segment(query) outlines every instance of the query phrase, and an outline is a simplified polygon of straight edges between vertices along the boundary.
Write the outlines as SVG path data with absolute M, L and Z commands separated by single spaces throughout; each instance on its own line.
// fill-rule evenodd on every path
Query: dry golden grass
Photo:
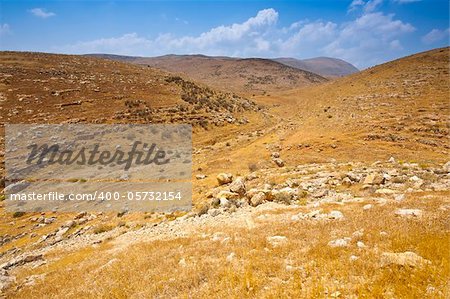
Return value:
M 230 226 L 205 228 L 205 235 L 193 235 L 189 237 L 157 241 L 133 245 L 118 253 L 109 249 L 114 247 L 107 243 L 97 248 L 60 256 L 60 260 L 40 268 L 39 273 L 48 273 L 44 281 L 8 294 L 13 298 L 45 297 L 50 298 L 151 298 L 183 298 L 187 297 L 204 298 L 278 298 L 282 297 L 323 298 L 340 292 L 342 298 L 444 298 L 448 291 L 448 281 L 450 273 L 450 233 L 448 225 L 449 212 L 439 208 L 448 202 L 448 192 L 435 196 L 414 195 L 401 203 L 390 203 L 383 206 L 376 205 L 371 210 L 363 211 L 361 203 L 325 206 L 324 211 L 338 209 L 344 213 L 345 219 L 341 221 L 290 221 L 290 216 L 305 208 L 271 212 L 258 212 L 271 220 L 260 222 L 255 214 L 257 228 L 249 229 Z M 380 257 L 382 252 L 399 252 L 412 251 L 429 260 L 432 264 L 417 268 L 394 266 L 380 267 Z M 326 245 L 330 240 L 349 236 L 362 229 L 364 233 L 360 239 L 368 248 L 358 250 L 355 237 L 348 248 L 332 248 Z M 394 210 L 399 207 L 420 208 L 425 211 L 422 219 L 407 219 L 394 216 Z M 285 236 L 289 239 L 286 245 L 273 248 L 265 238 L 275 235 Z M 211 236 L 218 232 L 230 237 L 229 241 L 212 241 Z M 36 273 L 31 270 L 24 270 L 19 275 L 25 277 Z M 227 256 L 232 252 L 236 255 L 231 262 L 227 262 Z M 350 260 L 352 254 L 360 258 L 354 262 Z M 385 237 L 379 232 L 387 232 Z

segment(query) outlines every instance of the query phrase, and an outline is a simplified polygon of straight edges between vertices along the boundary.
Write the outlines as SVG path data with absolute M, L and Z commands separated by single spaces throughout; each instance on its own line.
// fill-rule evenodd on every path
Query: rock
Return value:
M 388 160 L 389 163 L 396 163 L 396 161 L 394 157 L 390 157 Z
M 199 180 L 205 179 L 207 176 L 203 174 L 198 174 L 197 176 L 196 174 L 196 179 Z
M 69 227 L 61 227 L 56 233 L 56 237 L 62 237 L 69 229 Z
M 50 218 L 45 218 L 44 220 L 44 224 L 49 224 L 53 223 L 56 219 L 57 218 L 52 217 Z
M 271 194 L 274 201 L 284 203 L 289 204 L 293 199 L 297 192 L 296 190 L 289 187 L 284 188 L 279 190 L 272 190 Z
M 364 185 L 379 185 L 383 184 L 385 179 L 384 178 L 381 174 L 377 173 L 372 173 L 368 175 L 367 175 L 363 182 Z
M 39 254 L 40 255 L 34 255 L 20 256 L 13 259 L 4 264 L 0 265 L 0 269 L 6 270 L 29 263 L 41 260 L 43 260 L 43 255 Z
M 391 265 L 407 266 L 412 267 L 417 267 L 422 266 L 427 264 L 431 264 L 431 262 L 425 259 L 413 252 L 404 252 L 402 253 L 383 253 L 381 257 L 381 266 L 383 267 Z
M 186 261 L 183 257 L 182 259 L 180 259 L 178 264 L 182 267 L 186 267 L 187 265 Z
M 357 247 L 361 249 L 366 248 L 366 246 L 362 241 L 358 241 L 357 243 Z
M 78 213 L 74 218 L 75 220 L 85 217 L 87 214 L 87 212 L 83 212 L 85 211 Z
M 357 174 L 353 172 L 349 172 L 345 175 L 353 182 L 360 182 L 362 178 L 363 177 L 359 174 Z
M 267 242 L 273 247 L 278 247 L 286 245 L 288 242 L 288 241 L 287 237 L 283 236 L 271 236 L 266 238 Z
M 364 229 L 361 229 L 352 233 L 352 238 L 359 239 L 363 237 L 364 233 Z
M 345 218 L 344 217 L 344 215 L 339 211 L 332 211 L 328 214 L 328 218 L 330 219 L 334 219 L 337 220 Z
M 394 196 L 395 201 L 399 202 L 404 200 L 405 196 L 404 194 L 399 194 Z
M 349 244 L 349 238 L 342 238 L 344 239 L 339 239 L 333 240 L 328 243 L 328 246 L 333 247 L 347 247 Z
M 230 263 L 234 260 L 235 256 L 235 254 L 236 253 L 232 252 L 227 256 L 226 260 L 229 264 Z
M 212 216 L 210 217 L 215 217 L 221 214 L 221 211 L 218 209 L 209 209 L 208 211 L 208 215 Z
M 311 192 L 311 197 L 315 198 L 319 198 L 323 197 L 327 195 L 329 191 L 328 189 L 320 189 L 318 190 L 317 190 L 312 193 Z
M 217 176 L 217 180 L 220 186 L 221 185 L 227 184 L 232 182 L 233 176 L 232 174 L 228 173 L 221 173 Z
M 351 255 L 350 257 L 350 261 L 354 262 L 355 261 L 359 259 L 359 257 L 354 255 Z
M 278 152 L 272 152 L 271 155 L 272 158 L 280 158 L 280 153 Z
M 230 191 L 237 193 L 242 196 L 244 196 L 246 192 L 245 179 L 242 177 L 238 177 L 231 183 L 229 187 Z
M 341 182 L 341 183 L 343 186 L 347 186 L 348 187 L 352 185 L 353 183 L 351 179 L 347 177 L 345 177 Z
M 237 199 L 239 198 L 239 194 L 233 192 L 227 191 L 223 190 L 225 191 L 221 191 L 217 194 L 216 198 L 222 199 L 226 199 L 228 200 L 233 199 Z
M 227 208 L 231 207 L 231 204 L 229 200 L 225 198 L 221 198 L 219 199 L 220 203 L 219 202 L 220 207 Z
M 423 210 L 415 209 L 398 209 L 395 211 L 395 215 L 403 217 L 421 217 L 423 212 L 421 211 Z
M 442 167 L 445 172 L 450 173 L 450 161 L 446 162 L 443 166 L 444 167 Z
M 23 180 L 12 184 L 7 184 L 9 185 L 4 188 L 4 194 L 8 194 L 17 193 L 27 188 L 31 183 Z
M 250 204 L 255 207 L 263 203 L 266 199 L 266 195 L 262 192 L 257 192 L 250 200 Z
M 279 158 L 274 158 L 273 161 L 278 167 L 283 167 L 285 165 L 283 160 Z
M 5 290 L 13 284 L 16 280 L 14 276 L 9 276 L 7 272 L 3 270 L 0 273 L 0 292 L 1 292 Z
M 81 218 L 77 220 L 77 224 L 80 225 L 86 224 L 85 223 L 89 220 L 85 218 Z
M 367 204 L 363 206 L 363 210 L 368 210 L 372 208 L 374 206 L 371 204 Z

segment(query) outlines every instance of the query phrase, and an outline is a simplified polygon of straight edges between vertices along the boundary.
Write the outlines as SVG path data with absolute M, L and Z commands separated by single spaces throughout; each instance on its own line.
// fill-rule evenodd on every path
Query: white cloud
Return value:
M 449 39 L 450 35 L 450 28 L 448 28 L 443 30 L 435 29 L 431 30 L 431 31 L 422 37 L 422 42 L 424 42 L 426 44 L 432 44 L 436 42 L 440 41 L 446 38 Z
M 199 53 L 207 55 L 219 55 L 249 57 L 272 57 L 289 56 L 293 57 L 330 56 L 344 59 L 360 67 L 365 67 L 397 57 L 397 53 L 402 50 L 401 38 L 406 34 L 413 32 L 415 28 L 411 25 L 395 18 L 394 14 L 385 14 L 381 12 L 364 13 L 360 16 L 346 23 L 338 24 L 333 22 L 320 20 L 310 21 L 299 21 L 285 27 L 278 26 L 278 12 L 273 9 L 260 10 L 256 15 L 243 22 L 215 27 L 196 36 L 184 36 L 178 37 L 171 34 L 162 34 L 152 39 L 140 36 L 136 33 L 129 33 L 118 37 L 104 38 L 55 48 L 55 52 L 72 53 L 109 53 L 125 55 L 150 56 L 169 54 L 190 54 Z
M 56 15 L 55 13 L 51 12 L 47 12 L 46 9 L 40 8 L 34 8 L 30 10 L 29 10 L 34 16 L 42 18 L 48 18 Z
M 11 33 L 11 30 L 9 25 L 5 23 L 6 24 L 0 24 L 0 36 L 2 36 L 7 35 Z

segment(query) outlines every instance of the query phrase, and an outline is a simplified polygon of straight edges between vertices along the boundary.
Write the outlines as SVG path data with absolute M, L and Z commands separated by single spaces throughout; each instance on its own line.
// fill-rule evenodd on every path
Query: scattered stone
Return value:
M 417 267 L 422 266 L 427 264 L 431 264 L 431 262 L 425 259 L 413 252 L 406 251 L 408 252 L 398 253 L 383 253 L 381 257 L 381 266 L 383 267 L 391 265 L 407 266 L 412 267 Z
M 250 204 L 255 207 L 261 204 L 266 200 L 266 196 L 265 193 L 261 192 L 257 192 L 250 200 Z
M 406 217 L 421 217 L 423 213 L 422 210 L 418 209 L 397 209 L 395 212 L 395 213 L 397 216 Z
M 355 261 L 359 259 L 359 257 L 354 255 L 351 255 L 350 257 L 350 261 L 354 262 Z
M 338 211 L 332 211 L 328 214 L 328 218 L 330 219 L 334 219 L 337 220 L 342 219 L 344 218 L 344 214 L 343 216 L 342 212 Z
M 229 264 L 230 263 L 234 260 L 235 256 L 235 254 L 236 253 L 232 252 L 227 256 L 226 260 Z
M 278 167 L 283 167 L 285 164 L 283 160 L 279 158 L 274 158 L 273 161 Z
M 394 198 L 397 202 L 403 201 L 405 197 L 405 195 L 403 194 L 397 194 L 399 195 L 395 195 Z
M 207 176 L 203 174 L 198 174 L 197 176 L 196 174 L 196 179 L 199 180 L 205 179 Z
M 280 158 L 280 153 L 278 152 L 272 152 L 271 155 L 272 158 Z
M 373 205 L 371 204 L 367 204 L 363 206 L 363 210 L 368 210 L 372 209 Z
M 244 196 L 246 192 L 245 179 L 242 177 L 238 177 L 231 183 L 229 187 L 230 191 L 237 193 L 242 196 Z
M 357 247 L 361 249 L 368 247 L 361 241 L 358 241 L 357 243 Z
M 221 173 L 217 176 L 217 180 L 220 186 L 221 185 L 227 184 L 232 182 L 233 176 L 232 174 L 228 173 Z
M 381 174 L 377 173 L 372 173 L 368 175 L 367 175 L 363 182 L 364 185 L 379 185 L 383 184 L 385 179 L 384 178 Z
M 178 264 L 182 267 L 183 267 L 183 268 L 187 266 L 186 260 L 184 258 L 180 259 L 180 260 Z
M 5 290 L 13 284 L 16 280 L 14 276 L 9 276 L 9 274 L 4 270 L 0 270 L 0 292 L 4 291 Z
M 328 246 L 333 247 L 347 247 L 349 244 L 350 238 L 342 238 L 344 239 L 339 239 L 333 240 L 328 243 Z

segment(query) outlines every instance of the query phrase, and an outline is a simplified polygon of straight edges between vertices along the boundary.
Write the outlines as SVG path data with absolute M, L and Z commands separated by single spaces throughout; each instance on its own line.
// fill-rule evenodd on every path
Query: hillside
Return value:
M 325 82 L 326 79 L 318 75 L 305 70 L 301 70 L 267 59 L 253 58 L 245 59 L 241 59 L 225 57 L 212 57 L 200 55 L 169 55 L 158 57 L 136 57 L 134 58 L 122 56 L 98 54 L 94 56 L 123 61 L 157 68 L 174 73 L 179 73 L 215 88 L 245 94 L 264 94 L 268 92 L 283 90 L 301 87 Z
M 233 116 L 246 111 L 259 110 L 251 101 L 228 92 L 219 92 L 208 87 L 156 69 L 144 68 L 134 65 L 116 61 L 78 56 L 35 53 L 7 52 L 0 52 L 0 92 L 1 108 L 5 113 L 0 114 L 0 122 L 12 123 L 31 122 L 58 123 L 62 122 L 77 123 L 123 123 L 127 122 L 142 123 L 161 123 L 182 122 L 205 127 L 209 124 L 222 125 L 235 121 Z
M 355 73 L 359 71 L 356 67 L 349 63 L 343 60 L 334 58 L 326 57 L 315 57 L 317 58 L 303 59 L 303 60 L 292 58 L 280 58 L 272 59 L 276 61 L 292 67 L 312 72 L 329 78 L 340 77 L 348 75 Z

